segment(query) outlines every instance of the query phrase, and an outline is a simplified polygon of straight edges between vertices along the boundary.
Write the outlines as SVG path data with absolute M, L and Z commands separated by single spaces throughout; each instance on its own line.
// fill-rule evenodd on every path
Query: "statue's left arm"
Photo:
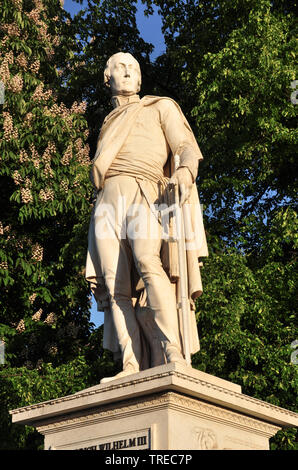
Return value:
M 164 133 L 173 155 L 179 155 L 179 167 L 172 176 L 171 182 L 177 182 L 180 189 L 180 201 L 181 205 L 188 199 L 192 186 L 197 176 L 199 160 L 203 158 L 198 148 L 191 130 L 179 107 L 171 100 L 167 99 L 163 99 L 159 105 L 161 122 Z

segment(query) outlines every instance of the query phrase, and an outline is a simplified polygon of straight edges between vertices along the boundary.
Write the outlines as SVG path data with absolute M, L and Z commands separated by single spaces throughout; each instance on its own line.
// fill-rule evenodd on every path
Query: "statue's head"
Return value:
M 111 90 L 113 96 L 118 95 L 125 95 L 127 96 L 135 94 L 139 92 L 141 87 L 141 70 L 138 61 L 129 53 L 120 52 L 111 56 L 107 61 L 104 73 L 104 82 Z

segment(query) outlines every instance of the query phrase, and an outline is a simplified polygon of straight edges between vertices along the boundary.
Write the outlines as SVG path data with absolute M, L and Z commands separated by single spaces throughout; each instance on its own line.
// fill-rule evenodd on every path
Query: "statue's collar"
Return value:
M 135 95 L 128 96 L 122 95 L 113 96 L 111 99 L 111 102 L 113 106 L 113 108 L 117 108 L 117 107 L 131 103 L 139 102 L 140 100 L 140 99 L 139 95 L 135 94 Z

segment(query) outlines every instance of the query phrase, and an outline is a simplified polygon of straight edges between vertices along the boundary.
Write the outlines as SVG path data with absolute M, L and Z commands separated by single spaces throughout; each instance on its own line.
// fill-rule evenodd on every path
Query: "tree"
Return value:
M 257 233 L 262 225 L 256 225 L 256 220 L 262 220 L 280 204 L 293 203 L 295 192 L 295 176 L 296 172 L 295 143 L 297 136 L 295 122 L 296 110 L 290 99 L 292 91 L 291 84 L 295 77 L 294 56 L 295 40 L 294 17 L 272 7 L 270 0 L 204 1 L 187 1 L 173 2 L 143 2 L 158 5 L 163 18 L 165 38 L 167 45 L 166 57 L 171 57 L 172 71 L 175 80 L 180 71 L 180 80 L 177 85 L 182 92 L 180 100 L 196 130 L 196 134 L 206 159 L 202 167 L 203 178 L 199 182 L 203 202 L 210 207 L 208 223 L 215 219 L 216 231 L 221 237 L 233 234 L 233 239 L 244 231 L 246 237 L 253 236 L 252 227 L 257 226 Z M 249 223 L 247 214 L 254 214 L 254 219 Z
M 13 441 L 14 430 L 9 439 L 4 425 L 9 423 L 6 409 L 44 397 L 51 398 L 51 392 L 55 394 L 55 383 L 50 379 L 63 373 L 64 390 L 75 388 L 76 374 L 73 364 L 82 361 L 78 357 L 90 335 L 89 309 L 90 305 L 89 291 L 83 272 L 86 255 L 86 244 L 91 198 L 89 175 L 90 157 L 87 143 L 88 127 L 84 115 L 86 103 L 74 101 L 69 107 L 61 99 L 66 93 L 61 65 L 67 67 L 72 55 L 73 37 L 68 35 L 67 18 L 58 0 L 3 0 L 0 7 L 2 22 L 0 34 L 0 79 L 5 87 L 5 98 L 1 111 L 0 150 L 1 156 L 0 179 L 1 210 L 0 223 L 0 337 L 5 343 L 5 365 L 0 369 L 1 392 L 1 434 L 7 437 L 0 442 L 4 448 L 25 446 L 25 436 Z M 40 392 L 30 386 L 31 379 L 33 387 L 40 387 Z
M 193 359 L 193 365 L 208 372 L 241 384 L 245 393 L 294 410 L 297 402 L 297 366 L 290 362 L 292 341 L 298 336 L 294 302 L 297 273 L 296 253 L 297 247 L 297 216 L 295 210 L 295 187 L 296 164 L 294 147 L 297 141 L 297 131 L 294 125 L 296 110 L 290 99 L 292 82 L 295 78 L 294 58 L 295 35 L 293 10 L 283 2 L 234 0 L 196 1 L 181 0 L 177 2 L 145 1 L 150 9 L 153 4 L 157 5 L 162 16 L 167 49 L 164 60 L 171 64 L 173 80 L 170 86 L 177 86 L 182 92 L 179 99 L 195 129 L 197 139 L 206 158 L 199 171 L 198 188 L 204 206 L 210 256 L 204 263 L 203 276 L 205 292 L 198 303 L 198 324 L 202 340 L 202 350 Z M 281 432 L 272 442 L 272 448 L 293 448 L 296 431 L 290 431 L 290 435 Z

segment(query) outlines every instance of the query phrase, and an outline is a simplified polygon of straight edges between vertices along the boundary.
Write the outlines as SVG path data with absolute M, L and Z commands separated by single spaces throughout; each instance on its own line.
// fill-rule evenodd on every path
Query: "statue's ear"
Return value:
M 109 74 L 104 73 L 104 83 L 107 88 L 110 88 L 110 80 L 111 76 L 110 78 Z

